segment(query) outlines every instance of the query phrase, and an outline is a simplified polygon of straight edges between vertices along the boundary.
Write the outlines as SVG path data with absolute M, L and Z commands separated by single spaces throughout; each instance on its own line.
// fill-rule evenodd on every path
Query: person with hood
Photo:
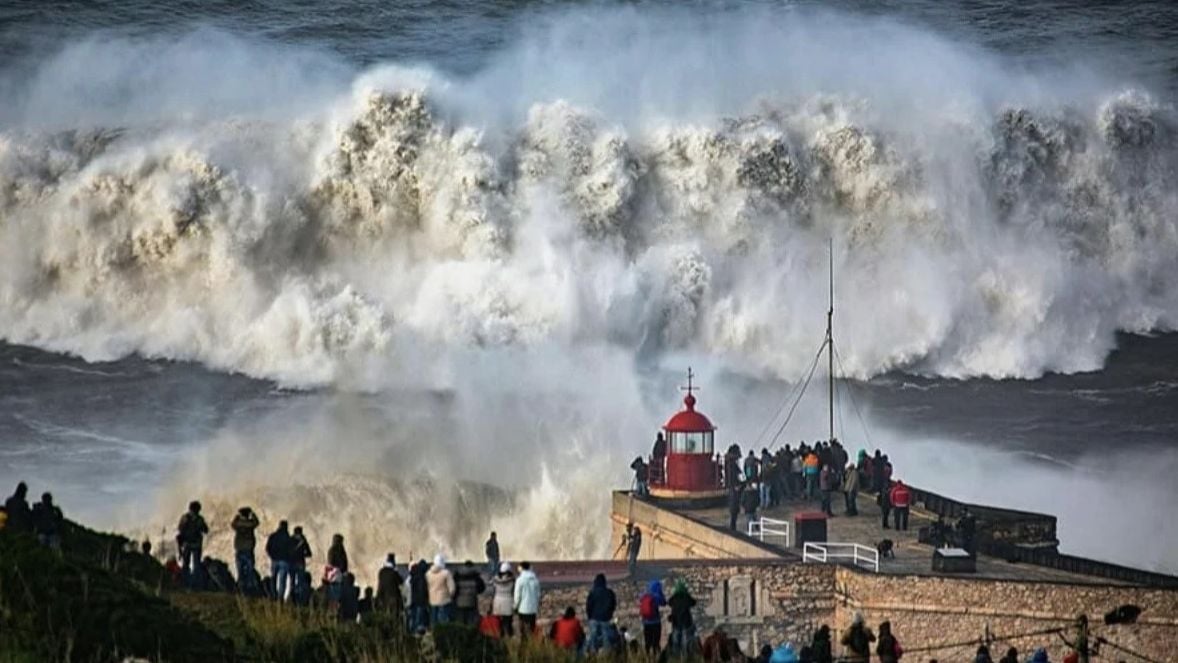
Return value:
M 634 459 L 630 465 L 630 469 L 634 471 L 634 477 L 636 487 L 635 492 L 638 496 L 648 496 L 649 467 L 640 455 Z
M 203 546 L 203 537 L 209 530 L 205 521 L 201 515 L 201 505 L 199 501 L 191 501 L 187 512 L 183 515 L 178 524 L 177 541 L 180 554 L 182 572 L 192 586 L 200 584 L 199 577 L 202 567 L 201 563 Z
M 830 627 L 824 624 L 815 633 L 812 640 L 811 647 L 813 659 L 815 663 L 833 663 L 833 650 Z
M 768 659 L 768 663 L 800 663 L 800 660 L 791 643 L 785 643 L 772 652 L 772 654 Z
M 492 602 L 492 614 L 499 618 L 499 624 L 501 636 L 510 637 L 514 635 L 512 619 L 514 612 L 514 601 L 516 578 L 510 563 L 502 562 L 492 582 L 493 597 Z
M 661 607 L 666 606 L 667 602 L 663 592 L 662 582 L 655 580 L 649 583 L 647 591 L 639 598 L 639 614 L 643 627 L 643 637 L 645 650 L 652 655 L 657 655 L 661 648 L 662 625 Z
M 696 600 L 691 596 L 686 583 L 680 578 L 676 583 L 671 596 L 668 600 L 668 605 L 670 609 L 669 621 L 671 625 L 671 633 L 668 643 L 668 649 L 674 654 L 686 656 L 691 654 L 696 637 L 695 628 L 692 611 L 696 604 Z
M 763 644 L 760 649 L 758 656 L 753 661 L 753 663 L 769 663 L 773 655 L 774 651 L 772 646 L 768 644 Z
M 234 546 L 238 585 L 244 589 L 252 585 L 254 573 L 256 540 L 255 531 L 260 524 L 258 519 L 249 506 L 241 507 L 231 522 L 231 527 L 234 532 Z
M 841 644 L 845 647 L 844 660 L 848 663 L 867 663 L 870 658 L 871 648 L 870 644 L 876 640 L 876 636 L 865 624 L 861 613 L 855 612 L 852 624 L 844 633 L 841 639 Z
M 859 482 L 860 476 L 854 465 L 848 464 L 845 470 L 841 487 L 844 494 L 845 502 L 845 515 L 850 516 L 858 516 L 857 501 L 860 483 Z
M 1046 648 L 1038 648 L 1029 660 L 1028 663 L 1050 663 Z
M 513 602 L 516 614 L 519 616 L 521 637 L 530 637 L 534 635 L 536 630 L 537 616 L 539 611 L 541 590 L 540 583 L 536 574 L 532 571 L 530 562 L 525 561 L 520 564 L 521 571 L 515 582 Z
M 885 461 L 881 451 L 877 448 L 871 461 L 872 479 L 871 487 L 873 492 L 880 493 L 886 486 L 884 482 L 885 470 Z
M 999 663 L 1020 663 L 1018 650 L 1014 647 L 1010 647 L 1005 654 L 1000 660 Z
M 485 554 L 487 566 L 487 572 L 489 577 L 493 577 L 497 571 L 499 567 L 501 557 L 500 552 L 500 548 L 496 532 L 492 531 L 488 539 L 485 543 Z
M 566 650 L 580 652 L 586 643 L 586 634 L 580 622 L 576 617 L 575 610 L 572 606 L 568 606 L 561 617 L 553 622 L 550 628 L 549 635 L 550 640 L 557 646 Z
M 374 609 L 387 614 L 399 615 L 403 605 L 402 587 L 405 580 L 397 570 L 395 553 L 388 553 L 385 562 L 378 572 L 376 593 L 374 603 Z
M 908 527 L 908 520 L 911 497 L 911 492 L 902 480 L 897 480 L 891 489 L 889 495 L 894 514 L 894 526 L 897 531 L 907 531 Z
M 585 612 L 589 627 L 587 651 L 592 652 L 603 649 L 608 651 L 607 627 L 612 621 L 617 605 L 616 595 L 612 589 L 608 588 L 605 575 L 600 573 L 595 576 L 592 588 L 588 594 L 586 601 Z
M 478 598 L 486 589 L 486 585 L 479 570 L 475 566 L 471 560 L 466 560 L 461 568 L 455 573 L 453 578 L 455 587 L 454 601 L 458 623 L 473 626 L 477 625 L 479 616 L 478 603 Z
M 406 594 L 408 598 L 408 624 L 410 632 L 415 634 L 423 632 L 429 628 L 429 594 L 426 576 L 429 564 L 422 558 L 409 569 Z
M 984 643 L 978 647 L 974 661 L 974 663 L 994 663 L 988 648 Z
M 285 601 L 290 577 L 290 561 L 293 555 L 292 539 L 288 529 L 288 524 L 287 520 L 282 520 L 275 531 L 267 538 L 266 551 L 271 563 L 271 571 L 275 584 L 276 600 Z
M 292 596 L 301 606 L 309 602 L 311 592 L 311 585 L 310 576 L 307 570 L 307 560 L 312 557 L 312 550 L 301 526 L 296 526 L 291 537 L 291 556 L 289 562 L 292 581 Z
M 448 570 L 444 556 L 440 553 L 435 556 L 433 564 L 426 575 L 429 594 L 429 602 L 431 610 L 431 622 L 434 627 L 452 621 L 453 603 L 456 591 L 456 584 L 453 574 Z
M 41 501 L 32 508 L 32 520 L 34 532 L 41 545 L 54 550 L 61 550 L 61 530 L 65 519 L 60 509 L 54 504 L 52 495 L 47 492 L 42 495 Z
M 27 500 L 28 488 L 26 482 L 19 482 L 13 495 L 7 498 L 4 506 L 7 517 L 6 530 L 13 533 L 29 533 L 33 532 L 32 519 L 32 512 Z
M 891 629 L 891 625 L 889 621 L 884 621 L 879 626 L 879 636 L 876 651 L 880 663 L 898 663 L 903 653 L 903 651 L 899 642 L 892 633 Z

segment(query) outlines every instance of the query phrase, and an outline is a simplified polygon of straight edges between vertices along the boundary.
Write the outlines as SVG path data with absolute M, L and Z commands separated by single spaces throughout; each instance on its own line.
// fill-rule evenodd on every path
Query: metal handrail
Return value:
M 877 549 L 857 543 L 831 542 L 806 542 L 803 547 L 803 561 L 810 562 L 829 563 L 831 559 L 840 560 L 851 560 L 855 566 L 865 565 L 877 573 L 879 572 L 879 554 Z
M 787 549 L 790 545 L 790 523 L 787 521 L 769 518 L 763 516 L 754 521 L 750 521 L 748 527 L 748 535 L 764 541 L 766 536 L 781 536 L 785 538 L 785 546 Z

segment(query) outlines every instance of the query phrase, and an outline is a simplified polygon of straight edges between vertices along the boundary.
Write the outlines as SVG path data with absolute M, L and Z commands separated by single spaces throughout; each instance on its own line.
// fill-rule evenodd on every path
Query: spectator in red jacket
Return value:
M 911 493 L 908 487 L 904 484 L 902 480 L 897 480 L 891 489 L 890 498 L 894 515 L 894 525 L 896 530 L 902 530 L 906 531 L 908 528 L 908 519 L 911 500 Z
M 561 618 L 553 622 L 550 629 L 550 639 L 558 646 L 564 649 L 580 651 L 585 643 L 586 635 L 583 627 L 575 615 L 575 608 L 567 607 Z

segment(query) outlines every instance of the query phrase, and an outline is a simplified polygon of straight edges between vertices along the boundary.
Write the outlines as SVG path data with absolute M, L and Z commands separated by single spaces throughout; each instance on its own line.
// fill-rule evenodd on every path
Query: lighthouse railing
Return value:
M 766 536 L 777 536 L 784 537 L 784 546 L 788 548 L 790 545 L 790 523 L 786 521 L 763 517 L 750 521 L 748 527 L 748 535 L 764 541 Z
M 879 569 L 879 554 L 876 548 L 856 543 L 830 542 L 806 542 L 803 547 L 803 562 L 836 563 L 844 561 L 850 562 L 856 566 L 869 568 L 878 573 Z

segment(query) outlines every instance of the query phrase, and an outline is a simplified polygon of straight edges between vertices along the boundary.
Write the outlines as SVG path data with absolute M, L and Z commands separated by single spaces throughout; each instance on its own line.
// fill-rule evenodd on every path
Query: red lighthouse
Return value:
M 663 426 L 667 447 L 664 472 L 657 459 L 651 459 L 650 492 L 653 497 L 691 500 L 702 499 L 712 500 L 723 495 L 720 477 L 720 464 L 715 453 L 714 435 L 716 428 L 706 416 L 695 409 L 696 401 L 693 391 L 697 389 L 693 384 L 694 375 L 689 368 L 688 377 L 687 394 L 683 401 L 684 409 L 673 415 Z

